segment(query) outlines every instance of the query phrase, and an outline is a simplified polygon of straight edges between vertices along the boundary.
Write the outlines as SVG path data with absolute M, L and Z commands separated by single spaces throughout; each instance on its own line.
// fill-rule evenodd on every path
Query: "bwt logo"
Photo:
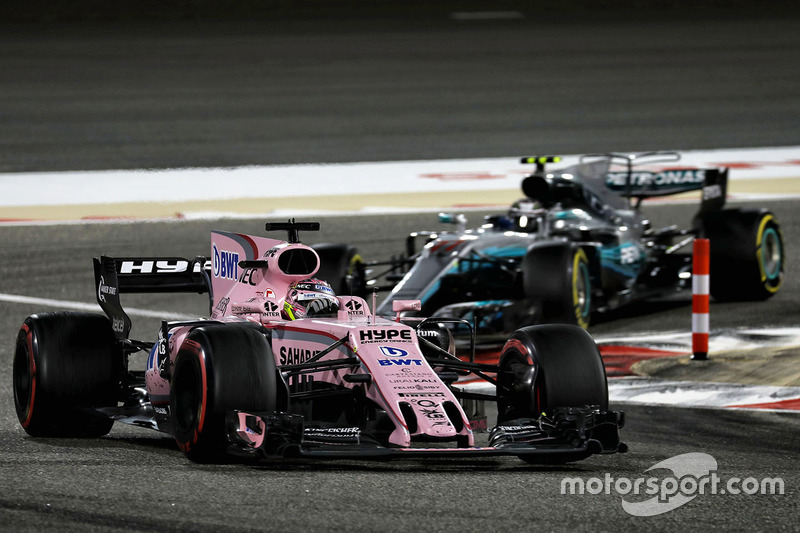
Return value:
M 416 359 L 383 359 L 378 361 L 381 366 L 393 366 L 395 365 L 400 366 L 421 366 L 423 361 Z
M 221 250 L 220 251 L 214 243 L 213 248 L 213 276 L 215 277 L 236 280 L 238 279 L 238 267 L 239 257 L 238 253 Z
M 380 346 L 379 348 L 383 355 L 390 357 L 404 357 L 408 355 L 408 352 L 404 350 L 398 348 L 386 346 Z

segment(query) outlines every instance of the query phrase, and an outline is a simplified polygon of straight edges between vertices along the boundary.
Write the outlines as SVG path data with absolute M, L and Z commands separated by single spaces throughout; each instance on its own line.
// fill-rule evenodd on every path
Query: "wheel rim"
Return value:
M 584 250 L 579 250 L 575 255 L 573 269 L 573 301 L 576 318 L 579 326 L 586 328 L 588 325 L 588 318 L 590 314 L 591 303 L 590 280 L 588 264 Z
M 366 288 L 366 278 L 364 280 L 363 261 L 360 255 L 356 254 L 349 262 L 346 274 L 343 281 L 342 294 L 359 295 L 365 292 Z
M 575 293 L 575 300 L 576 306 L 580 311 L 581 316 L 586 316 L 586 312 L 589 306 L 590 300 L 588 289 L 588 270 L 585 264 L 581 263 L 579 266 L 579 271 L 576 282 Z
M 764 231 L 760 251 L 760 255 L 762 268 L 767 280 L 774 281 L 780 276 L 782 264 L 782 251 L 780 239 L 778 233 L 773 227 L 769 227 Z

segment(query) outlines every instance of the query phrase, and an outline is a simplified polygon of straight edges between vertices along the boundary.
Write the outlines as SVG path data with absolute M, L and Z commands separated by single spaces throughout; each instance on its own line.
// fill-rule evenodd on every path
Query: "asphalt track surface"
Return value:
M 531 152 L 531 148 L 561 152 L 797 144 L 798 23 L 786 20 L 703 24 L 544 28 L 510 23 L 458 27 L 431 25 L 382 31 L 332 30 L 329 34 L 246 31 L 228 27 L 209 34 L 207 28 L 94 30 L 61 28 L 45 35 L 2 33 L 2 93 L 5 98 L 0 135 L 0 167 L 7 171 L 88 169 L 290 162 L 492 156 Z M 799 486 L 800 417 L 791 413 L 624 407 L 629 419 L 623 434 L 632 451 L 624 455 L 596 457 L 565 467 L 534 467 L 511 458 L 473 461 L 328 462 L 282 461 L 260 466 L 197 466 L 185 460 L 170 439 L 136 428 L 116 427 L 108 437 L 96 440 L 28 439 L 17 423 L 11 398 L 11 354 L 16 330 L 26 315 L 46 309 L 35 305 L 1 302 L 0 341 L 0 417 L 0 528 L 14 531 L 247 530 L 315 531 L 586 530 L 794 530 Z M 263 220 L 220 221 L 4 227 L 0 233 L 0 293 L 92 303 L 91 256 L 96 255 L 205 254 L 211 227 L 261 235 Z M 633 517 L 622 510 L 620 494 L 561 495 L 560 484 L 565 477 L 638 479 L 657 462 L 691 451 L 713 455 L 721 479 L 783 477 L 785 495 L 703 495 L 676 510 L 650 518 Z M 789 254 L 786 286 L 776 298 L 763 304 L 712 304 L 712 328 L 796 325 L 798 295 L 798 203 L 789 200 L 768 203 L 783 224 Z M 306 234 L 308 242 L 345 240 L 357 244 L 367 258 L 399 251 L 406 231 L 433 225 L 432 215 L 401 216 L 324 218 L 320 235 Z M 594 334 L 678 330 L 689 325 L 688 300 L 632 307 L 592 326 Z M 202 297 L 143 295 L 124 299 L 126 305 L 148 309 L 202 313 Z M 653 207 L 653 222 L 689 219 L 691 207 Z M 156 319 L 135 319 L 134 336 L 149 338 L 156 332 Z
M 616 406 L 625 410 L 629 421 L 622 434 L 632 449 L 627 455 L 596 457 L 566 467 L 533 467 L 512 458 L 470 461 L 330 462 L 280 461 L 257 467 L 239 465 L 199 466 L 186 461 L 170 439 L 146 430 L 117 425 L 108 437 L 97 440 L 39 440 L 26 437 L 16 419 L 11 398 L 11 354 L 16 331 L 26 315 L 53 308 L 1 302 L 4 319 L 0 332 L 0 373 L 9 377 L 0 384 L 0 497 L 1 528 L 36 530 L 47 527 L 69 530 L 272 530 L 298 531 L 405 530 L 583 530 L 642 529 L 671 530 L 683 523 L 699 528 L 750 529 L 792 529 L 800 476 L 796 460 L 800 437 L 800 417 L 795 413 L 749 412 Z M 190 257 L 206 251 L 211 227 L 261 234 L 263 220 L 220 221 L 3 227 L 0 240 L 6 253 L 0 269 L 0 293 L 92 303 L 94 294 L 90 257 L 102 254 L 175 254 Z M 649 518 L 633 517 L 622 511 L 620 494 L 562 496 L 559 485 L 564 477 L 601 478 L 607 473 L 632 480 L 654 474 L 644 472 L 655 463 L 681 453 L 706 452 L 718 460 L 718 474 L 722 479 L 783 477 L 787 491 L 782 496 L 704 495 L 665 515 Z M 320 235 L 306 234 L 308 241 L 340 241 L 350 235 L 366 256 L 385 256 L 402 248 L 402 233 L 421 224 L 419 214 L 387 217 L 325 217 Z M 790 246 L 787 282 L 781 293 L 769 302 L 754 304 L 712 304 L 712 328 L 747 326 L 796 325 L 796 306 L 800 298 L 797 249 Z M 685 299 L 638 305 L 598 323 L 590 329 L 596 334 L 686 330 L 691 308 Z M 124 295 L 123 302 L 130 307 L 202 314 L 205 302 L 204 296 Z M 769 205 L 781 220 L 788 236 L 800 232 L 796 201 L 778 201 Z M 157 319 L 134 317 L 134 338 L 153 339 L 158 326 Z M 664 206 L 653 209 L 653 219 L 684 218 L 688 206 Z

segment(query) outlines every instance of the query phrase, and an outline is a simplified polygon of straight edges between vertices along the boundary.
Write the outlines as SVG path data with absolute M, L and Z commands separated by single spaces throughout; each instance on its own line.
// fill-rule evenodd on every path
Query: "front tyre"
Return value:
M 592 304 L 591 300 L 592 288 L 589 260 L 583 248 L 557 245 L 551 246 L 532 247 L 523 259 L 522 271 L 524 292 L 527 299 L 540 302 L 542 309 L 542 322 L 578 325 L 585 329 L 589 327 L 591 319 Z
M 190 460 L 200 463 L 216 463 L 226 460 L 228 444 L 225 414 L 232 410 L 274 412 L 277 404 L 277 374 L 274 357 L 269 342 L 259 328 L 225 324 L 196 327 L 184 341 L 175 359 L 171 382 L 170 407 L 173 432 L 178 446 Z
M 19 420 L 26 433 L 35 437 L 100 437 L 110 432 L 114 421 L 92 413 L 93 408 L 116 406 L 124 358 L 106 316 L 90 313 L 53 312 L 34 315 L 26 318 L 18 333 L 13 364 L 13 383 L 15 408 Z
M 498 424 L 520 418 L 536 418 L 554 408 L 569 407 L 598 406 L 602 410 L 608 410 L 608 391 L 604 365 L 596 343 L 586 331 L 574 325 L 539 325 L 522 328 L 516 331 L 506 343 L 501 351 L 498 376 Z
M 615 420 L 617 415 L 608 413 L 608 391 L 604 366 L 597 345 L 584 329 L 572 325 L 540 325 L 519 329 L 509 339 L 502 350 L 499 365 L 497 394 L 498 400 L 498 425 L 535 425 L 541 416 L 552 421 L 558 418 L 558 412 L 568 408 L 574 408 L 588 414 L 587 421 Z M 597 446 L 545 455 L 538 453 L 519 455 L 520 459 L 532 463 L 559 464 L 583 459 L 598 450 Z M 617 431 L 618 423 L 592 423 L 592 427 L 587 429 L 586 436 L 597 440 L 601 448 L 617 449 L 620 445 Z

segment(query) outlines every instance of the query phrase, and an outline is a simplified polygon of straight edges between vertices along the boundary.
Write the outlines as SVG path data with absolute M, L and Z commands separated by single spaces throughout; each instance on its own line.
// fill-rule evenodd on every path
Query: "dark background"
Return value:
M 246 2 L 139 2 L 122 0 L 97 2 L 3 2 L 0 32 L 0 171 L 75 170 L 494 157 L 530 154 L 796 145 L 800 139 L 800 25 L 795 2 L 422 2 L 418 1 Z M 523 19 L 458 20 L 453 12 L 519 10 Z
M 736 17 L 757 18 L 797 14 L 797 3 L 790 0 L 759 1 L 755 0 L 563 0 L 556 2 L 539 0 L 442 0 L 435 2 L 423 0 L 140 0 L 8 0 L 0 8 L 0 12 L 6 20 L 13 22 L 96 21 L 167 20 L 188 20 L 297 19 L 308 20 L 337 18 L 360 19 L 392 18 L 390 19 L 447 17 L 453 12 L 516 11 L 533 18 L 553 20 L 569 20 L 584 19 L 599 21 L 610 18 L 623 19 L 666 17 L 676 19 Z
M 789 2 L 608 2 L 500 3 L 347 2 L 199 3 L 111 1 L 107 2 L 5 2 L 0 11 L 0 171 L 72 170 L 501 156 L 541 153 L 797 145 L 800 120 L 800 25 Z M 623 434 L 632 451 L 561 467 L 535 467 L 509 459 L 474 461 L 401 461 L 396 463 L 279 461 L 256 467 L 240 465 L 197 466 L 186 461 L 169 438 L 136 428 L 116 427 L 106 439 L 28 439 L 17 422 L 11 399 L 11 362 L 15 333 L 25 316 L 51 308 L 3 301 L 0 305 L 0 449 L 0 529 L 19 531 L 244 531 L 557 531 L 796 530 L 800 425 L 796 413 L 744 412 L 625 406 L 629 420 Z M 264 220 L 3 227 L 0 236 L 0 287 L 3 293 L 93 303 L 90 257 L 99 254 L 205 254 L 210 227 L 260 234 Z M 719 477 L 783 477 L 787 483 L 785 496 L 705 495 L 663 516 L 636 519 L 622 511 L 620 495 L 561 496 L 558 488 L 563 477 L 644 477 L 651 465 L 689 451 L 710 453 L 719 463 Z M 787 285 L 772 301 L 759 304 L 712 304 L 712 329 L 797 325 L 796 201 L 769 203 L 784 225 L 790 260 Z M 428 217 L 377 217 L 325 218 L 319 240 L 354 240 L 366 254 L 384 254 L 402 244 L 405 231 L 430 226 Z M 595 325 L 591 332 L 606 335 L 689 328 L 689 302 L 637 308 Z M 478 9 L 522 9 L 523 20 L 455 21 L 449 12 Z M 143 295 L 125 305 L 184 312 L 195 309 L 170 295 Z M 654 208 L 653 219 L 688 224 L 688 206 Z M 137 336 L 154 336 L 156 319 L 136 320 Z M 109 178 L 108 187 L 136 187 Z

